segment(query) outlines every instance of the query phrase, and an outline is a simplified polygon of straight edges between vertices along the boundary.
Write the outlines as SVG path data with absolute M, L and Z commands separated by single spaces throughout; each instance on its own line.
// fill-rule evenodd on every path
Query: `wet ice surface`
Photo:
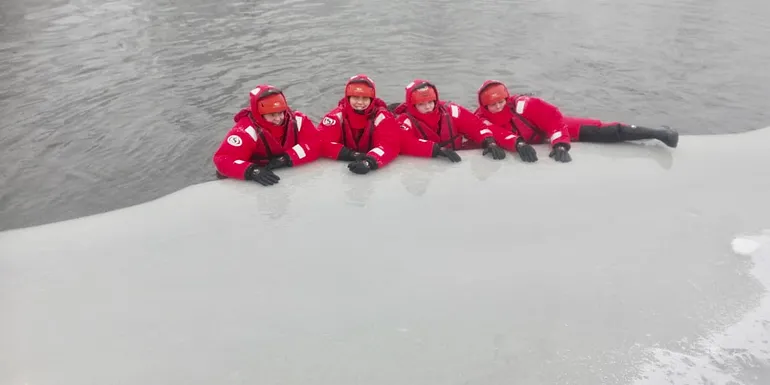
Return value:
M 770 128 L 743 134 L 682 138 L 681 147 L 673 151 L 655 144 L 596 145 L 576 143 L 571 164 L 558 164 L 547 158 L 547 149 L 537 146 L 541 161 L 529 166 L 512 157 L 499 162 L 466 151 L 460 164 L 403 157 L 377 173 L 362 177 L 349 173 L 342 162 L 325 161 L 281 172 L 282 182 L 270 188 L 233 180 L 202 183 L 143 205 L 72 221 L 0 233 L 0 363 L 0 383 L 19 384 L 374 384 L 725 384 L 768 384 L 767 246 L 765 229 L 770 228 L 770 177 L 765 157 Z
M 749 312 L 738 322 L 723 331 L 697 341 L 686 349 L 675 351 L 664 349 L 652 349 L 654 360 L 643 372 L 644 376 L 642 380 L 635 382 L 636 385 L 677 383 L 686 384 L 708 384 L 721 385 L 766 383 L 770 378 L 770 348 L 768 326 L 770 319 L 770 297 L 764 294 L 757 308 Z M 766 290 L 770 289 L 770 230 L 765 230 L 761 233 L 745 236 L 741 235 L 732 241 L 732 248 L 736 254 L 749 256 L 754 266 L 751 270 L 751 274 Z

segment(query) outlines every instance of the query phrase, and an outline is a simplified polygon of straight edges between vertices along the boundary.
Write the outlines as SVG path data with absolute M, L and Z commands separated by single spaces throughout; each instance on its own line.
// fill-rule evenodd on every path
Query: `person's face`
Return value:
M 264 114 L 262 115 L 264 119 L 273 124 L 278 125 L 282 124 L 284 120 L 285 113 L 282 111 L 280 112 L 272 113 L 268 114 Z
M 425 102 L 416 104 L 415 106 L 418 111 L 423 114 L 425 114 L 429 113 L 433 111 L 435 107 L 435 101 L 428 101 L 430 102 Z
M 359 96 L 350 96 L 349 99 L 351 105 L 355 110 L 362 111 L 369 107 L 372 101 L 371 98 Z
M 502 111 L 505 106 L 506 102 L 504 99 L 497 102 L 488 105 L 487 108 L 490 112 L 495 113 Z

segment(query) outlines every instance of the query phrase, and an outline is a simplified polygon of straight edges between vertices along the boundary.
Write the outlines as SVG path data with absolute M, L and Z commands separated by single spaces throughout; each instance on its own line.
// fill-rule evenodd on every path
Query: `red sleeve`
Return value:
M 494 136 L 492 130 L 488 128 L 483 124 L 482 120 L 472 113 L 472 112 L 461 106 L 453 103 L 447 103 L 446 107 L 453 121 L 458 132 L 464 135 L 472 141 L 481 144 L 485 138 Z
M 299 133 L 297 143 L 286 152 L 291 159 L 293 168 L 294 167 L 309 163 L 319 158 L 321 152 L 321 148 L 318 131 L 312 121 L 309 117 L 299 112 L 295 112 L 295 118 L 297 122 Z
M 482 122 L 486 127 L 492 131 L 494 139 L 499 146 L 509 151 L 514 152 L 516 151 L 516 143 L 519 137 L 513 132 L 504 128 L 494 124 L 481 116 L 477 115 Z
M 230 178 L 243 180 L 246 170 L 252 163 L 250 160 L 256 147 L 256 142 L 254 138 L 243 130 L 241 127 L 236 125 L 228 133 L 213 156 L 213 162 L 217 170 L 226 177 Z
M 523 97 L 516 100 L 515 112 L 520 115 L 546 133 L 550 141 L 552 146 L 559 143 L 570 144 L 570 137 L 563 119 L 563 116 L 558 108 L 548 103 L 541 99 L 533 97 Z
M 390 113 L 381 111 L 375 116 L 374 127 L 373 148 L 367 154 L 376 160 L 379 168 L 383 167 L 390 163 L 399 155 L 401 143 L 400 130 L 395 119 Z
M 415 129 L 406 114 L 402 114 L 397 118 L 397 122 L 400 128 L 400 153 L 402 154 L 420 157 L 432 157 L 434 147 L 435 143 L 431 141 L 419 138 L 416 133 Z
M 321 156 L 333 160 L 337 160 L 338 156 L 344 145 L 338 142 L 342 138 L 340 117 L 337 115 L 338 109 L 337 109 L 331 111 L 323 117 L 318 127 L 320 144 L 321 146 Z

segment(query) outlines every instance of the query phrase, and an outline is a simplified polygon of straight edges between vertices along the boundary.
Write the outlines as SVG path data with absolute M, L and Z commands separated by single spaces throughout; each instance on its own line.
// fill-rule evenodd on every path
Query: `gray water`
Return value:
M 248 89 L 264 81 L 284 88 L 292 105 L 317 119 L 337 102 L 347 77 L 364 71 L 377 81 L 380 95 L 390 101 L 402 98 L 403 86 L 416 76 L 436 81 L 443 97 L 473 106 L 475 89 L 487 78 L 500 78 L 519 91 L 531 91 L 561 106 L 564 113 L 653 125 L 668 124 L 684 133 L 699 134 L 747 131 L 770 124 L 766 111 L 770 90 L 770 21 L 770 8 L 761 0 L 644 0 L 635 2 L 554 0 L 498 1 L 328 1 L 240 2 L 144 0 L 94 1 L 2 0 L 0 14 L 0 229 L 23 227 L 83 216 L 143 202 L 214 177 L 210 157 L 232 122 L 232 115 L 246 104 Z

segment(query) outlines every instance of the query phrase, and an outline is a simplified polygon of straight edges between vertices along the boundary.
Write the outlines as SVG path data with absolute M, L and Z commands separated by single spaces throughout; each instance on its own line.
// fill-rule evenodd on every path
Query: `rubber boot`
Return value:
M 659 128 L 650 128 L 632 125 L 615 124 L 601 127 L 597 126 L 580 126 L 579 140 L 585 142 L 609 143 L 638 140 L 657 139 L 670 147 L 677 147 L 678 143 L 678 132 L 666 126 Z
M 583 142 L 606 143 L 614 143 L 622 141 L 620 137 L 619 130 L 620 125 L 611 125 L 602 127 L 590 125 L 581 125 L 579 133 L 579 141 Z
M 653 139 L 658 139 L 669 147 L 675 148 L 678 145 L 679 133 L 667 126 L 663 126 L 660 128 L 651 128 L 632 125 L 619 125 L 618 130 L 619 136 L 622 141 Z

